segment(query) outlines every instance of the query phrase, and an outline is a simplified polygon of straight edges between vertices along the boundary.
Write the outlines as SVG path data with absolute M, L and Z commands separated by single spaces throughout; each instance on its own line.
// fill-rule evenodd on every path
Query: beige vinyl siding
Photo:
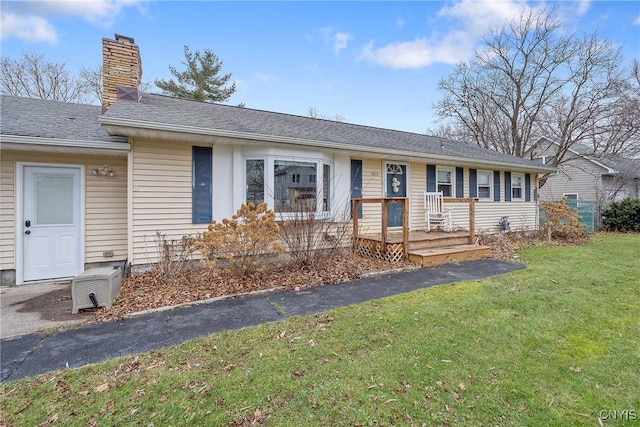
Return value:
M 364 159 L 362 169 L 363 169 L 362 178 L 362 198 L 381 198 L 383 194 L 382 167 L 382 161 L 378 159 Z M 358 222 L 361 233 L 380 233 L 381 209 L 380 204 L 374 203 L 367 203 L 363 205 L 363 217 Z
M 85 263 L 125 260 L 127 256 L 127 208 L 126 204 L 127 184 L 127 176 L 126 157 L 118 156 L 74 155 L 69 154 L 14 151 L 2 151 L 1 176 L 2 180 L 0 200 L 1 205 L 0 244 L 1 269 L 15 269 L 15 172 L 16 162 L 40 163 L 85 166 L 85 204 L 84 208 L 85 224 Z M 109 164 L 115 173 L 115 177 L 95 176 L 90 171 L 105 164 Z M 103 257 L 103 251 L 113 251 L 114 257 Z
M 508 216 L 511 230 L 518 231 L 534 230 L 537 225 L 537 207 L 535 202 L 523 202 L 519 201 L 511 202 L 506 202 L 477 202 L 475 205 L 475 225 L 476 233 L 488 232 L 489 233 L 497 232 L 501 230 L 499 222 L 502 216 Z M 445 209 L 451 209 L 452 217 L 453 230 L 469 230 L 469 207 L 467 203 L 445 203 Z
M 85 178 L 85 262 L 89 263 L 122 260 L 127 259 L 127 157 L 114 157 L 98 159 L 91 156 L 91 160 L 86 162 Z M 110 165 L 115 173 L 115 177 L 94 176 L 91 170 L 101 166 L 106 163 Z M 104 257 L 103 251 L 113 251 L 113 257 Z
M 183 236 L 194 235 L 206 230 L 207 224 L 192 224 L 192 145 L 185 143 L 137 139 L 133 143 L 132 155 L 133 169 L 132 185 L 133 197 L 132 207 L 133 251 L 132 264 L 139 265 L 157 262 L 159 254 L 156 236 L 160 233 L 170 240 L 180 240 Z
M 15 201 L 14 183 L 15 171 L 15 160 L 2 151 L 0 163 L 0 270 L 15 269 L 15 211 L 14 207 Z
M 426 190 L 426 164 L 422 163 L 410 163 L 410 196 L 410 219 L 409 217 L 410 229 L 416 230 L 424 229 L 425 225 L 424 198 L 424 194 Z
M 535 174 L 531 174 L 531 202 L 517 201 L 512 201 L 508 202 L 504 201 L 505 184 L 504 171 L 500 170 L 500 202 L 484 200 L 475 202 L 475 227 L 477 233 L 488 232 L 497 232 L 501 230 L 499 222 L 502 216 L 508 216 L 510 224 L 511 230 L 516 230 L 523 231 L 536 229 L 537 225 L 537 205 L 533 198 L 533 191 L 536 185 L 536 179 Z M 469 230 L 469 207 L 468 203 L 445 203 L 445 209 L 450 209 L 452 214 L 452 224 L 454 229 Z M 464 192 L 466 198 L 469 194 L 469 168 L 464 167 Z

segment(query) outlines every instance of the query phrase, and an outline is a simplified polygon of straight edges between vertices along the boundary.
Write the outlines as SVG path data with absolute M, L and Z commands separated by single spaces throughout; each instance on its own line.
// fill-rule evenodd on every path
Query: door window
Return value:
M 73 224 L 73 177 L 69 176 L 49 176 L 37 175 L 35 181 L 35 202 L 36 224 L 41 225 L 68 224 Z

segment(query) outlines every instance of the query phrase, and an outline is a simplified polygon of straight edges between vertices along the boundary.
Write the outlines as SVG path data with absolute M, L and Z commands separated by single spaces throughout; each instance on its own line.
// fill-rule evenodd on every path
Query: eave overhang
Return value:
M 96 141 L 76 140 L 13 135 L 0 135 L 0 148 L 3 150 L 31 150 L 55 152 L 75 152 L 118 155 L 126 155 L 131 149 L 131 144 L 127 142 L 116 142 Z
M 389 159 L 395 158 L 438 161 L 453 165 L 462 163 L 466 165 L 481 167 L 496 166 L 515 171 L 522 171 L 544 173 L 556 172 L 557 168 L 532 164 L 531 166 L 499 161 L 480 161 L 475 159 L 389 148 L 373 147 L 328 141 L 312 140 L 280 136 L 197 127 L 101 116 L 98 120 L 111 135 L 125 135 L 129 137 L 152 138 L 198 143 L 212 143 L 212 138 L 226 138 L 237 140 L 252 141 L 258 143 L 266 142 L 299 147 L 309 147 L 340 151 L 353 154 L 360 153 L 365 156 Z

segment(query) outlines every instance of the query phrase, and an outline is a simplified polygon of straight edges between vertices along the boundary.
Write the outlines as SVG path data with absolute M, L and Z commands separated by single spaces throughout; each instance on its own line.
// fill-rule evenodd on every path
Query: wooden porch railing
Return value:
M 385 254 L 387 245 L 387 230 L 388 226 L 387 209 L 388 204 L 395 203 L 401 203 L 403 207 L 403 222 L 402 227 L 404 255 L 405 259 L 408 259 L 409 237 L 409 227 L 408 223 L 409 213 L 409 198 L 353 198 L 352 203 L 353 229 L 353 238 L 355 243 L 359 237 L 358 228 L 358 208 L 360 204 L 373 203 L 377 203 L 381 204 L 381 250 Z M 467 203 L 469 207 L 469 244 L 475 244 L 475 203 L 479 200 L 476 198 L 446 198 L 444 204 L 453 203 Z
M 403 208 L 403 222 L 402 226 L 403 238 L 404 258 L 408 260 L 409 234 L 408 220 L 409 216 L 409 198 L 353 198 L 352 203 L 353 229 L 353 238 L 355 243 L 359 237 L 358 232 L 358 205 L 366 203 L 381 203 L 381 221 L 382 225 L 381 230 L 381 247 L 382 253 L 385 253 L 387 249 L 387 230 L 388 226 L 387 207 L 390 204 L 397 203 L 401 203 Z
M 444 204 L 453 203 L 468 203 L 469 211 L 469 244 L 475 244 L 475 203 L 479 200 L 476 198 L 444 198 Z

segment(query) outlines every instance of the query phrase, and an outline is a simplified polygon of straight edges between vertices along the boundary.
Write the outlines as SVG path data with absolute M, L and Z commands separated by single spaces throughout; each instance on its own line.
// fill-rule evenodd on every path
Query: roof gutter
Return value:
M 123 152 L 129 152 L 131 149 L 131 144 L 127 142 L 86 141 L 84 140 L 74 140 L 51 138 L 46 138 L 29 136 L 7 135 L 0 135 L 0 142 L 7 144 L 16 144 L 28 146 L 40 146 L 81 148 L 105 150 Z
M 148 122 L 130 119 L 114 118 L 102 116 L 97 119 L 106 127 L 110 134 L 124 134 L 128 136 L 136 136 L 128 134 L 131 130 L 142 129 L 149 129 L 174 133 L 181 133 L 202 136 L 235 138 L 256 141 L 262 141 L 293 145 L 298 145 L 350 151 L 362 151 L 384 155 L 390 155 L 409 156 L 418 158 L 451 161 L 455 160 L 459 162 L 459 158 L 450 156 L 393 149 L 314 140 L 310 140 L 280 136 L 268 135 L 217 129 L 206 129 L 188 126 L 153 122 Z M 499 161 L 481 162 L 465 159 L 465 163 L 474 165 L 485 166 L 489 164 L 503 166 L 510 168 L 519 168 L 523 170 L 533 170 L 543 172 L 556 172 L 558 168 L 532 164 L 532 167 Z

